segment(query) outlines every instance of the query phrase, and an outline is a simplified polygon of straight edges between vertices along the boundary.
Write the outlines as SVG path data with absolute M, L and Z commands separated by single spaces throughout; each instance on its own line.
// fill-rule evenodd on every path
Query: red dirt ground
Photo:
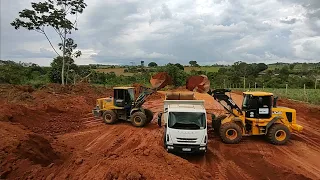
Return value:
M 167 154 L 162 145 L 163 128 L 159 128 L 154 120 L 144 128 L 136 128 L 125 122 L 120 122 L 114 125 L 106 125 L 101 120 L 93 118 L 90 111 L 94 106 L 96 98 L 112 95 L 112 90 L 88 86 L 84 85 L 62 87 L 58 85 L 49 85 L 39 90 L 34 90 L 30 87 L 0 86 L 0 127 L 0 178 L 17 179 L 320 179 L 320 139 L 319 106 L 312 106 L 286 100 L 280 100 L 280 105 L 297 109 L 298 122 L 305 127 L 303 134 L 295 134 L 286 146 L 275 146 L 268 143 L 261 137 L 246 137 L 240 144 L 232 145 L 223 144 L 217 136 L 210 135 L 208 147 L 208 151 L 204 157 Z M 159 92 L 150 96 L 144 106 L 155 112 L 162 111 L 163 105 L 164 92 Z M 209 113 L 223 114 L 222 108 L 208 95 L 196 93 L 196 98 L 206 100 L 205 105 Z M 241 96 L 234 93 L 233 97 L 238 104 L 242 101 Z

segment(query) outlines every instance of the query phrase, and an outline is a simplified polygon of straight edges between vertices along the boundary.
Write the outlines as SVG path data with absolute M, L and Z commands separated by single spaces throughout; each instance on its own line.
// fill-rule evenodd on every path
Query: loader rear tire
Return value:
M 152 111 L 148 109 L 143 109 L 145 110 L 145 114 L 147 118 L 147 123 L 150 123 L 153 119 L 154 115 Z
M 287 126 L 286 126 L 282 124 L 273 124 L 268 130 L 267 135 L 267 139 L 268 139 L 270 143 L 277 145 L 283 145 L 287 143 L 290 138 L 291 135 L 290 131 Z
M 240 142 L 242 138 L 242 130 L 240 126 L 233 122 L 229 122 L 221 125 L 220 130 L 219 129 L 220 136 L 223 142 L 229 144 L 236 144 Z
M 145 113 L 138 111 L 140 112 L 136 112 L 133 114 L 132 115 L 130 119 L 130 120 L 133 125 L 133 126 L 138 127 L 142 127 L 146 125 L 147 123 L 147 118 Z
M 105 123 L 108 124 L 113 124 L 117 122 L 117 116 L 115 112 L 111 110 L 108 110 L 104 111 L 102 116 Z

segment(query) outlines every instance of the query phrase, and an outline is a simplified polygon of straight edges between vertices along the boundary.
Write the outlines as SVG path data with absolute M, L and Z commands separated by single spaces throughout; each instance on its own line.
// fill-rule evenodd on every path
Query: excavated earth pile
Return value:
M 240 144 L 232 145 L 223 144 L 218 137 L 209 131 L 208 151 L 204 157 L 198 156 L 168 154 L 163 147 L 163 128 L 159 128 L 156 122 L 157 112 L 163 111 L 163 101 L 165 92 L 160 91 L 151 95 L 144 105 L 155 113 L 154 120 L 144 128 L 137 128 L 126 122 L 120 122 L 114 125 L 105 125 L 101 119 L 92 118 L 91 110 L 95 105 L 96 98 L 112 96 L 112 90 L 101 87 L 96 87 L 83 84 L 75 86 L 63 86 L 51 84 L 36 90 L 30 87 L 1 85 L 0 90 L 0 179 L 123 179 L 320 179 L 320 140 L 319 106 L 311 106 L 286 100 L 280 100 L 281 105 L 297 109 L 298 121 L 305 129 L 303 133 L 294 135 L 288 145 L 282 146 L 275 146 L 266 142 L 263 137 L 246 137 Z M 222 108 L 208 95 L 195 93 L 197 99 L 204 99 L 207 111 L 211 113 L 223 113 Z M 240 104 L 242 95 L 232 94 L 235 101 Z

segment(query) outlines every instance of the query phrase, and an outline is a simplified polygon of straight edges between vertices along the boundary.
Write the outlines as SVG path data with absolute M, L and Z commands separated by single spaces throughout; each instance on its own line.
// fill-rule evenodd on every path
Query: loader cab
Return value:
M 271 118 L 272 114 L 272 103 L 273 95 L 272 93 L 262 92 L 246 92 L 242 95 L 244 95 L 244 101 L 243 99 L 242 109 L 245 113 L 245 117 L 248 118 L 252 118 L 267 119 Z
M 134 103 L 134 87 L 114 87 L 114 105 L 118 107 L 131 107 L 132 103 L 133 101 Z

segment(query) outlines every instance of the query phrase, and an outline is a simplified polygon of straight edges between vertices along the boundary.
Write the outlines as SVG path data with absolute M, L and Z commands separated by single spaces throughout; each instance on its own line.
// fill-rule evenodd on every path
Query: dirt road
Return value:
M 287 146 L 275 146 L 268 143 L 261 137 L 245 137 L 240 144 L 232 145 L 223 144 L 218 137 L 210 134 L 208 147 L 208 151 L 204 157 L 167 154 L 162 145 L 163 128 L 159 128 L 154 119 L 146 128 L 136 128 L 127 123 L 123 122 L 112 125 L 106 125 L 100 120 L 94 119 L 89 111 L 89 107 L 94 105 L 94 98 L 107 92 L 94 94 L 90 92 L 80 93 L 76 96 L 56 93 L 55 98 L 77 99 L 78 105 L 73 108 L 77 110 L 65 110 L 69 107 L 59 107 L 59 112 L 52 112 L 56 107 L 54 103 L 48 112 L 40 115 L 30 114 L 29 104 L 19 106 L 27 108 L 22 113 L 26 114 L 29 121 L 36 125 L 36 129 L 23 124 L 23 118 L 18 119 L 13 116 L 9 118 L 2 118 L 0 133 L 1 135 L 0 174 L 1 178 L 15 179 L 17 178 L 28 179 L 309 179 L 320 179 L 320 138 L 319 107 L 310 107 L 304 104 L 291 103 L 290 101 L 281 101 L 280 103 L 287 106 L 296 108 L 298 112 L 298 122 L 306 128 L 302 134 L 294 135 Z M 196 94 L 197 99 L 204 99 L 207 111 L 213 113 L 222 113 L 221 108 L 210 96 L 202 94 Z M 156 94 L 147 101 L 144 106 L 155 112 L 162 111 L 163 99 L 162 94 Z M 48 122 L 43 120 L 43 124 L 49 124 L 54 131 L 50 131 L 46 125 L 39 126 L 30 119 L 38 121 L 46 115 Z M 4 102 L 5 107 L 10 107 L 6 111 L 14 112 L 18 111 L 15 103 Z M 30 93 L 35 99 L 31 104 L 40 101 L 39 92 Z M 237 103 L 241 102 L 241 96 L 236 94 L 232 96 Z M 58 131 L 60 127 L 68 126 L 73 128 L 62 128 L 64 131 Z M 62 116 L 66 122 L 56 121 Z M 83 98 L 89 95 L 92 100 Z M 87 107 L 82 110 L 78 106 Z M 66 104 L 71 101 L 64 100 Z M 46 131 L 41 131 L 42 127 Z

